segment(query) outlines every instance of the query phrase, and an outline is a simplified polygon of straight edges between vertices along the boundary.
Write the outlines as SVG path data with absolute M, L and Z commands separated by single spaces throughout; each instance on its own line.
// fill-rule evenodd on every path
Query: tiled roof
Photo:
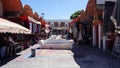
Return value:
M 39 20 L 39 16 L 37 12 L 35 12 L 34 15 L 34 19 Z
M 1 0 L 3 4 L 3 10 L 6 11 L 21 11 L 23 9 L 22 4 L 20 0 Z
M 94 15 L 93 12 L 94 14 L 94 9 L 96 5 L 96 1 L 94 0 L 89 0 L 86 8 L 86 14 L 89 16 L 93 16 Z
M 23 9 L 23 14 L 21 15 L 28 16 L 29 16 L 33 18 L 33 12 L 30 6 L 29 5 L 25 5 Z
M 86 8 L 86 14 L 89 16 L 94 16 L 96 5 L 96 0 L 89 0 Z M 97 15 L 102 15 L 102 10 L 98 9 L 97 10 Z
M 91 19 L 86 15 L 86 11 L 82 11 L 81 16 L 81 21 L 89 21 Z

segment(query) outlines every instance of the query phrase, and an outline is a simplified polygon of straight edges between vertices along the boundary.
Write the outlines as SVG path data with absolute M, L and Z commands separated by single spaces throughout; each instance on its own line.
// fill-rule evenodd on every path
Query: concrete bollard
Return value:
M 31 49 L 31 57 L 35 57 L 35 49 Z

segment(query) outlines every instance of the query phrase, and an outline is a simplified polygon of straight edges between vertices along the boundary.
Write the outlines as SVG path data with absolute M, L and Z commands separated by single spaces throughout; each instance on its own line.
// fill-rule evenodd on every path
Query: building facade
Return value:
M 68 19 L 69 20 L 65 19 L 67 20 L 63 19 L 62 20 L 58 19 L 60 20 L 56 19 L 50 19 L 45 21 L 52 27 L 68 27 L 70 22 L 72 21 Z
M 70 20 L 64 20 L 66 19 L 62 20 L 58 19 L 60 20 L 56 19 L 53 20 L 53 19 L 50 20 L 46 20 L 47 24 L 52 28 L 52 34 L 56 34 L 57 35 L 61 34 L 62 35 L 66 35 L 67 34 L 67 30 L 68 30 L 70 25 L 68 24 L 72 21 Z

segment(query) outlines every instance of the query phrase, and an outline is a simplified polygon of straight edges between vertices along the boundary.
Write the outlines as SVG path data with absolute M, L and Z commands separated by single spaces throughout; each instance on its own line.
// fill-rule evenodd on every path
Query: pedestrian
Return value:
M 0 60 L 3 60 L 5 57 L 6 49 L 9 44 L 9 39 L 8 41 L 7 37 L 3 36 L 0 36 Z
M 78 45 L 78 39 L 77 41 L 78 35 L 77 26 L 76 22 L 73 26 L 73 31 L 72 29 L 73 33 L 73 39 L 75 43 L 75 45 Z

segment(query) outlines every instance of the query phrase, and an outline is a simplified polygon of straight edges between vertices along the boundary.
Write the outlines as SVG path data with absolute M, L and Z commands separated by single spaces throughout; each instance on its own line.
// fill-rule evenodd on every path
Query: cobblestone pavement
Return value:
M 114 57 L 109 53 L 103 52 L 102 50 L 95 47 L 93 47 L 90 45 L 85 45 L 81 44 L 77 46 L 74 45 L 73 49 L 71 50 L 66 50 L 44 49 L 39 49 L 39 44 L 38 46 L 37 44 L 29 48 L 28 49 L 21 52 L 20 55 L 6 63 L 2 65 L 1 66 L 0 68 L 29 68 L 27 67 L 32 68 L 120 68 L 120 60 L 116 58 L 112 58 Z M 30 57 L 31 51 L 31 49 L 36 49 L 36 56 L 34 57 Z

